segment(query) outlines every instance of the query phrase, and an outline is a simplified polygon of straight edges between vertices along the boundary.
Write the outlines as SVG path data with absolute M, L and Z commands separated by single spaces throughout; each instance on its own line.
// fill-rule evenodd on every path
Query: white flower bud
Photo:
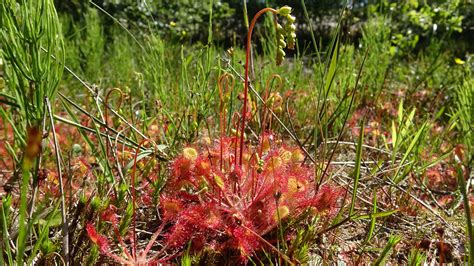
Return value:
M 291 15 L 289 15 L 286 17 L 289 23 L 292 24 L 296 21 L 296 18 L 293 16 Z

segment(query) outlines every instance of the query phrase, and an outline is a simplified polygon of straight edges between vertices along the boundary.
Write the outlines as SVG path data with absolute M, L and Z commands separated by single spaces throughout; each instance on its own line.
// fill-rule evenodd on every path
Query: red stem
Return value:
M 271 12 L 275 14 L 277 13 L 277 10 L 268 7 L 259 11 L 253 18 L 251 22 L 247 36 L 246 56 L 245 73 L 244 94 L 244 98 L 242 114 L 242 119 L 240 137 L 240 148 L 239 161 L 239 165 L 242 166 L 243 152 L 244 134 L 246 118 L 247 104 L 248 97 L 249 77 L 249 62 L 251 47 L 251 38 L 254 27 L 258 18 L 263 14 L 267 12 Z
M 105 130 L 107 133 L 108 129 L 108 125 L 109 117 L 108 110 L 110 107 L 109 108 L 109 103 L 110 95 L 114 92 L 115 92 L 119 93 L 120 97 L 120 100 L 118 104 L 117 109 L 121 109 L 120 108 L 123 102 L 123 94 L 121 90 L 117 88 L 113 88 L 107 92 L 104 105 L 105 105 L 104 113 L 105 112 L 104 118 L 105 122 Z M 110 143 L 108 143 L 106 146 L 106 154 L 108 157 Z M 109 142 L 109 137 L 108 139 L 107 137 L 107 142 Z

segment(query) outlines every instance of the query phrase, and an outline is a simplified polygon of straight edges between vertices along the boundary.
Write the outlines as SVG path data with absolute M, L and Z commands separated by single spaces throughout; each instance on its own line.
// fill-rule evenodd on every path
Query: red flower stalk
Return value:
M 251 39 L 254 28 L 258 18 L 266 12 L 270 12 L 276 15 L 280 15 L 286 17 L 287 23 L 283 29 L 280 24 L 276 23 L 277 37 L 278 35 L 277 42 L 278 49 L 277 52 L 277 64 L 281 63 L 282 60 L 285 54 L 283 48 L 287 46 L 288 42 L 288 49 L 294 49 L 295 39 L 296 41 L 295 27 L 294 23 L 295 19 L 294 17 L 290 15 L 291 11 L 291 7 L 285 6 L 277 10 L 268 7 L 261 10 L 254 16 L 250 24 L 249 29 L 247 34 L 246 55 L 245 71 L 244 86 L 244 99 L 242 113 L 242 117 L 240 133 L 240 144 L 239 165 L 242 165 L 244 136 L 245 127 L 247 112 L 248 93 L 249 81 L 249 64 L 251 48 Z M 285 41 L 285 36 L 282 34 L 286 34 L 287 44 Z
M 272 8 L 264 8 L 257 13 L 253 18 L 249 27 L 247 35 L 246 54 L 245 70 L 244 93 L 244 99 L 242 113 L 242 117 L 240 133 L 240 148 L 239 161 L 239 165 L 242 165 L 243 148 L 246 117 L 247 107 L 248 96 L 249 76 L 249 63 L 251 47 L 251 41 L 252 33 L 256 23 L 257 19 L 262 15 L 267 12 L 271 12 L 277 15 L 278 11 Z

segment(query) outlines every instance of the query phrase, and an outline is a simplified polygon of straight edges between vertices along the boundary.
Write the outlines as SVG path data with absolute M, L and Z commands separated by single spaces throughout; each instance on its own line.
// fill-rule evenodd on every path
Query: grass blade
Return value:
M 457 170 L 457 175 L 458 179 L 459 189 L 461 193 L 464 206 L 464 210 L 465 214 L 467 231 L 468 235 L 469 251 L 469 261 L 468 265 L 474 265 L 474 239 L 473 224 L 472 222 L 470 206 L 469 197 L 467 190 L 466 191 L 467 186 L 465 181 L 462 167 L 458 167 Z
M 360 168 L 361 170 L 362 151 L 363 147 L 364 131 L 364 119 L 363 119 L 360 126 L 360 130 L 356 153 L 356 160 L 354 174 L 354 180 L 352 196 L 350 210 L 349 212 L 349 216 L 352 216 L 354 211 L 355 203 L 357 196 L 357 191 L 359 183 L 361 173 Z
M 419 141 L 427 126 L 427 125 L 428 124 L 424 123 L 415 135 L 409 146 L 405 152 L 399 164 L 403 165 L 410 155 L 415 146 Z M 400 183 L 405 175 L 402 175 L 399 177 L 400 170 L 403 168 L 399 167 L 395 173 L 393 177 L 393 181 L 397 184 Z
M 375 266 L 384 265 L 385 265 L 385 262 L 388 258 L 391 251 L 397 243 L 401 241 L 402 238 L 399 236 L 390 236 L 386 246 L 385 247 L 377 260 L 374 264 Z
M 373 216 L 370 222 L 369 229 L 368 233 L 367 234 L 366 242 L 369 242 L 371 239 L 373 235 L 375 228 L 376 222 L 376 218 L 377 217 Z M 373 203 L 373 209 L 372 214 L 375 215 L 377 212 L 377 198 L 376 191 L 374 191 L 373 200 L 372 205 Z

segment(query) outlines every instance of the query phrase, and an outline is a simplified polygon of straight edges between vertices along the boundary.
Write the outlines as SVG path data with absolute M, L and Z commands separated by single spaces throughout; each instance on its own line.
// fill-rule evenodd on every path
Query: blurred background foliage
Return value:
M 472 0 L 403 0 L 399 1 L 387 0 L 338 1 L 326 0 L 305 0 L 306 5 L 311 22 L 317 38 L 324 43 L 329 41 L 331 31 L 336 27 L 341 10 L 343 10 L 342 32 L 346 40 L 357 43 L 362 36 L 362 25 L 372 17 L 380 15 L 387 17 L 390 21 L 391 36 L 393 51 L 403 55 L 411 51 L 418 51 L 420 47 L 424 47 L 434 40 L 446 40 L 454 36 L 457 45 L 455 49 L 459 52 L 472 52 L 472 46 L 468 45 L 473 42 L 474 30 L 473 7 Z M 309 46 L 310 38 L 309 28 L 306 22 L 300 1 L 276 0 L 259 0 L 249 1 L 244 5 L 244 1 L 235 0 L 231 1 L 215 0 L 211 1 L 171 0 L 150 1 L 142 0 L 97 0 L 93 2 L 101 7 L 132 31 L 137 34 L 152 32 L 168 39 L 173 39 L 183 42 L 194 43 L 198 42 L 207 43 L 209 33 L 208 29 L 210 13 L 210 2 L 212 2 L 212 26 L 213 42 L 229 47 L 237 44 L 243 44 L 246 28 L 244 21 L 244 10 L 246 6 L 249 18 L 264 6 L 278 6 L 289 5 L 294 8 L 294 15 L 299 18 L 298 23 L 298 37 L 301 47 Z M 56 0 L 56 5 L 60 13 L 70 16 L 73 21 L 80 23 L 88 22 L 88 15 L 89 1 L 73 0 Z M 110 35 L 108 26 L 114 24 L 113 20 L 106 16 L 102 16 L 106 36 Z M 449 46 L 451 42 L 443 42 Z
M 97 0 L 93 2 L 78 0 L 55 0 L 62 21 L 66 52 L 66 64 L 88 82 L 103 88 L 119 87 L 126 94 L 146 99 L 143 104 L 134 106 L 148 112 L 155 107 L 176 110 L 190 109 L 189 122 L 196 118 L 201 123 L 212 109 L 217 91 L 215 76 L 221 74 L 220 69 L 229 62 L 237 72 L 242 72 L 243 51 L 247 29 L 245 21 L 251 18 L 260 9 L 266 6 L 276 7 L 290 5 L 296 18 L 297 49 L 288 52 L 287 64 L 279 68 L 266 64 L 254 78 L 264 85 L 265 76 L 275 73 L 284 73 L 285 68 L 292 73 L 287 85 L 296 89 L 308 73 L 323 66 L 329 50 L 331 39 L 337 31 L 344 50 L 339 69 L 345 69 L 346 80 L 337 85 L 344 88 L 354 83 L 354 65 L 361 61 L 366 50 L 369 51 L 361 81 L 366 87 L 363 98 L 377 95 L 390 84 L 395 91 L 408 89 L 410 94 L 426 88 L 446 103 L 453 99 L 455 85 L 466 75 L 460 70 L 472 66 L 474 26 L 472 12 L 472 0 L 372 0 L 352 1 L 306 0 L 307 17 L 301 1 L 275 0 L 234 1 L 214 0 L 201 1 L 183 0 Z M 274 60 L 276 51 L 273 18 L 269 15 L 258 24 L 255 31 L 255 52 L 269 60 Z M 66 83 L 70 87 L 76 86 L 71 75 L 65 75 Z M 320 52 L 315 53 L 311 35 L 311 27 Z M 314 71 L 314 80 L 322 80 L 321 71 Z M 163 113 L 172 125 L 174 119 Z M 195 132 L 192 124 L 188 132 Z M 317 63 L 319 55 L 323 60 Z M 342 88 L 339 96 L 344 95 Z

